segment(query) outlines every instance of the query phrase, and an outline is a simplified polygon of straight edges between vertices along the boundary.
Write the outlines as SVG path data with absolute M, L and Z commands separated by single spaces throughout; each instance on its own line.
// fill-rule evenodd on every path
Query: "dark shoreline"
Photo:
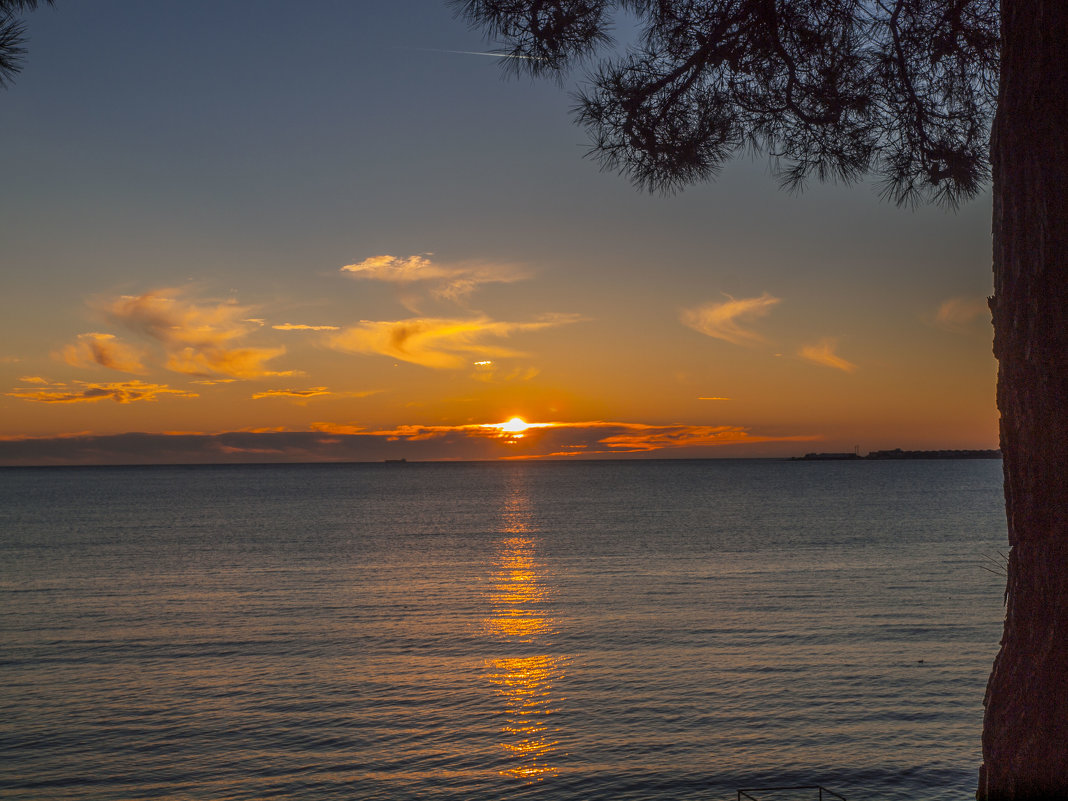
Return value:
M 972 450 L 909 450 L 896 449 L 892 450 L 872 451 L 864 457 L 855 452 L 839 453 L 809 453 L 799 457 L 792 457 L 790 461 L 842 461 L 865 460 L 910 460 L 933 459 L 1001 459 L 1001 453 L 1000 449 Z

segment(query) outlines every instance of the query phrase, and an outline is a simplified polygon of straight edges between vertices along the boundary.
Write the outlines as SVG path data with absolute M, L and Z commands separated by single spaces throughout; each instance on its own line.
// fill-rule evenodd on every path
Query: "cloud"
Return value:
M 329 461 L 381 461 L 385 459 L 430 460 L 576 458 L 647 456 L 659 452 L 689 455 L 744 451 L 755 443 L 787 443 L 812 441 L 818 436 L 766 436 L 735 426 L 654 425 L 604 421 L 561 423 L 537 423 L 517 433 L 499 423 L 450 426 L 407 425 L 388 430 L 373 431 L 345 424 L 314 423 L 309 431 L 255 430 L 218 433 L 128 434 L 101 436 L 86 434 L 45 437 L 0 438 L 0 464 L 130 464 Z
M 52 382 L 40 376 L 23 376 L 18 378 L 18 382 L 25 384 L 33 384 L 46 385 Z
M 314 431 L 330 434 L 339 435 L 347 435 L 349 436 L 368 433 L 366 428 L 359 426 L 326 422 L 311 423 L 310 428 Z
M 447 271 L 430 261 L 429 257 L 431 253 L 400 258 L 389 255 L 382 255 L 370 257 L 360 262 L 343 266 L 340 271 L 352 273 L 358 277 L 389 282 L 404 283 L 437 279 L 450 276 Z
M 534 322 L 502 322 L 483 317 L 464 320 L 433 318 L 416 318 L 394 321 L 362 321 L 359 325 L 347 328 L 331 338 L 331 345 L 337 350 L 360 353 L 373 353 L 424 366 L 441 369 L 459 369 L 468 367 L 473 359 L 484 360 L 520 356 L 521 352 L 485 342 L 491 338 L 504 338 L 516 333 L 534 331 L 580 321 L 579 315 L 545 315 Z
M 801 357 L 818 364 L 838 369 L 850 373 L 857 369 L 856 365 L 839 356 L 835 351 L 837 346 L 836 340 L 828 337 L 815 344 L 803 346 L 798 353 Z
M 187 398 L 197 398 L 198 394 L 158 384 L 150 384 L 135 380 L 127 382 L 113 383 L 91 383 L 79 381 L 73 382 L 81 388 L 70 388 L 62 384 L 54 384 L 49 389 L 36 388 L 16 388 L 6 395 L 23 400 L 44 403 L 68 403 L 93 402 L 109 399 L 122 404 L 143 401 L 154 402 L 162 395 L 170 395 Z
M 162 343 L 167 356 L 166 367 L 174 372 L 208 377 L 221 376 L 244 379 L 293 374 L 268 370 L 264 363 L 285 353 L 285 347 L 237 347 L 235 342 L 248 334 L 251 326 L 259 326 L 259 321 L 249 317 L 250 308 L 232 301 L 212 302 L 197 302 L 184 298 L 179 290 L 162 289 L 135 296 L 124 296 L 105 306 L 104 310 L 113 321 Z
M 285 324 L 273 325 L 272 328 L 276 330 L 289 331 L 333 331 L 340 330 L 338 326 L 328 325 L 312 325 L 284 323 Z
M 266 369 L 265 362 L 285 353 L 285 347 L 273 348 L 226 348 L 210 346 L 192 346 L 169 352 L 166 367 L 172 371 L 188 375 L 205 376 L 220 375 L 243 379 L 250 379 L 271 376 L 289 376 L 296 375 L 298 371 L 274 371 Z
M 453 264 L 440 264 L 430 260 L 431 252 L 402 258 L 386 255 L 374 256 L 357 263 L 346 265 L 339 269 L 360 278 L 404 285 L 419 283 L 429 283 L 432 296 L 456 302 L 482 285 L 489 283 L 509 283 L 523 280 L 527 277 L 513 266 L 478 262 L 468 262 Z
M 141 351 L 119 341 L 115 335 L 104 333 L 91 332 L 78 335 L 77 341 L 64 347 L 56 356 L 69 365 L 80 367 L 98 365 L 122 372 L 134 374 L 144 374 L 146 370 L 141 360 L 143 355 Z
M 73 432 L 66 432 L 51 434 L 44 436 L 39 436 L 19 434 L 13 435 L 0 435 L 0 442 L 50 442 L 58 440 L 91 436 L 92 432 L 88 430 Z
M 447 425 L 402 425 L 389 429 L 376 431 L 326 423 L 313 424 L 312 429 L 336 434 L 357 433 L 367 436 L 383 437 L 391 442 L 410 443 L 435 441 L 456 443 L 460 440 L 491 440 L 507 446 L 527 446 L 524 458 L 540 458 L 565 455 L 598 456 L 613 454 L 645 453 L 655 451 L 770 442 L 808 442 L 820 437 L 809 435 L 768 436 L 756 434 L 741 426 L 663 425 L 606 421 L 524 423 L 518 429 L 510 421 L 503 423 Z
M 708 336 L 724 340 L 731 343 L 752 345 L 765 342 L 764 337 L 741 326 L 741 322 L 748 322 L 767 315 L 773 306 L 779 303 L 780 299 L 764 293 L 760 297 L 736 300 L 729 296 L 727 301 L 717 303 L 711 302 L 692 309 L 684 309 L 679 318 L 687 326 Z
M 330 397 L 334 398 L 360 398 L 374 395 L 378 391 L 332 391 L 325 387 L 312 387 L 307 389 L 271 389 L 255 393 L 250 397 L 254 399 L 277 398 L 288 399 L 304 406 L 309 399 Z
M 250 397 L 253 399 L 274 398 L 279 397 L 288 398 L 307 399 L 313 397 L 336 395 L 325 387 L 314 387 L 302 390 L 292 389 L 273 389 L 255 393 Z
M 613 450 L 623 450 L 627 452 L 640 452 L 744 442 L 768 441 L 768 438 L 758 437 L 750 433 L 746 428 L 738 426 L 703 426 L 683 425 L 657 426 L 638 424 L 615 424 L 623 431 L 599 439 L 599 444 Z
M 989 322 L 990 312 L 988 302 L 985 298 L 971 297 L 955 297 L 946 300 L 940 305 L 935 317 L 935 322 L 940 326 L 949 330 L 961 332 L 967 330 L 971 324 L 980 319 Z
M 474 370 L 471 375 L 477 380 L 488 383 L 501 383 L 519 381 L 528 381 L 536 377 L 541 371 L 535 367 L 525 367 L 516 366 L 509 370 L 501 370 L 493 360 L 480 360 L 473 363 Z

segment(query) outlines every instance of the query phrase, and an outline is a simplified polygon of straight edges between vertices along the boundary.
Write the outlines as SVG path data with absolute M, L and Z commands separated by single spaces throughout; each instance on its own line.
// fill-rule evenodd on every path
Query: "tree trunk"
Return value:
M 1000 93 L 992 140 L 994 199 L 994 351 L 999 363 L 998 394 L 1010 549 L 1004 633 L 987 689 L 978 798 L 983 801 L 1068 797 L 1068 93 L 1068 3 L 1064 0 L 1002 0 L 1002 56 Z

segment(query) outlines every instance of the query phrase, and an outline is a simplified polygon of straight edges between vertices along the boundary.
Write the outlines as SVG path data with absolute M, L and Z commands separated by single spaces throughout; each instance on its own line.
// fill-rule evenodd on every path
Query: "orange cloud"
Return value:
M 767 315 L 773 307 L 781 301 L 765 292 L 761 297 L 736 300 L 729 296 L 727 301 L 716 303 L 708 303 L 693 309 L 684 309 L 681 313 L 680 318 L 683 324 L 706 335 L 736 344 L 754 345 L 764 343 L 766 338 L 741 326 L 741 322 L 747 322 Z
M 386 255 L 374 256 L 357 263 L 343 266 L 340 270 L 361 278 L 405 285 L 420 282 L 431 283 L 431 293 L 437 297 L 455 301 L 471 293 L 481 285 L 489 283 L 508 283 L 523 280 L 526 276 L 511 266 L 481 263 L 440 264 L 430 261 L 431 252 L 402 258 Z
M 285 353 L 285 347 L 236 347 L 235 341 L 247 335 L 251 326 L 259 326 L 259 321 L 248 316 L 251 309 L 231 301 L 199 303 L 183 298 L 181 291 L 162 289 L 135 296 L 124 296 L 105 307 L 105 311 L 114 321 L 162 343 L 167 356 L 166 368 L 179 373 L 202 376 L 223 376 L 246 379 L 274 375 L 290 375 L 294 373 L 267 370 L 264 363 Z
M 965 331 L 974 321 L 985 318 L 989 322 L 990 310 L 986 298 L 968 297 L 955 297 L 946 300 L 940 306 L 935 317 L 935 322 L 942 327 L 954 331 Z
M 273 325 L 272 328 L 276 330 L 289 331 L 334 331 L 339 330 L 339 326 L 327 325 L 315 325 L 299 324 L 283 323 L 285 324 Z
M 191 346 L 170 352 L 165 366 L 174 372 L 190 375 L 205 376 L 220 375 L 243 379 L 250 379 L 271 376 L 289 376 L 296 375 L 297 371 L 274 371 L 266 369 L 265 362 L 285 353 L 285 347 L 271 348 L 226 348 L 210 346 Z
M 98 365 L 119 371 L 135 374 L 144 374 L 146 371 L 141 361 L 142 355 L 141 351 L 121 342 L 113 334 L 91 332 L 78 335 L 77 342 L 64 347 L 57 356 L 69 365 L 78 367 Z
M 481 360 L 473 363 L 474 371 L 471 376 L 486 383 L 528 381 L 536 377 L 541 372 L 535 367 L 518 367 L 505 371 L 500 370 L 492 360 Z
M 28 388 L 16 388 L 6 395 L 23 400 L 45 403 L 66 403 L 93 402 L 109 399 L 122 404 L 140 401 L 154 402 L 162 395 L 171 395 L 188 398 L 196 398 L 197 394 L 177 389 L 173 389 L 166 385 L 151 384 L 135 381 L 116 383 L 90 383 L 79 381 L 75 382 L 82 389 L 70 389 L 63 385 L 53 385 L 51 389 Z
M 325 387 L 315 387 L 303 390 L 291 389 L 274 389 L 255 393 L 250 397 L 254 399 L 273 398 L 277 397 L 290 398 L 305 399 L 322 396 L 328 396 L 336 394 L 331 392 Z
M 599 440 L 600 444 L 612 449 L 621 449 L 631 452 L 687 447 L 699 445 L 721 444 L 729 442 L 754 441 L 746 428 L 735 426 L 651 426 L 630 424 L 626 427 L 626 432 L 605 437 Z
M 337 350 L 360 353 L 375 353 L 423 366 L 441 369 L 460 369 L 468 366 L 473 357 L 484 360 L 520 356 L 521 352 L 484 342 L 488 338 L 503 338 L 515 333 L 534 331 L 578 321 L 577 315 L 545 315 L 541 320 L 523 323 L 495 321 L 484 317 L 465 320 L 429 318 L 417 318 L 395 321 L 362 321 L 359 325 L 348 328 L 331 338 L 331 345 Z
M 376 391 L 348 392 L 341 392 L 331 391 L 326 387 L 313 387 L 306 389 L 272 389 L 255 393 L 250 397 L 254 399 L 275 398 L 285 398 L 302 405 L 312 398 L 329 397 L 337 398 L 348 397 L 367 397 L 377 393 Z
M 818 438 L 811 435 L 770 436 L 755 434 L 745 427 L 724 425 L 714 426 L 678 424 L 666 425 L 599 421 L 580 423 L 552 424 L 556 427 L 571 429 L 570 442 L 564 446 L 574 455 L 647 452 L 651 451 L 751 443 L 809 441 Z
M 839 356 L 835 351 L 837 346 L 836 340 L 828 337 L 815 344 L 802 347 L 799 353 L 801 357 L 818 364 L 841 370 L 850 373 L 857 369 L 856 365 Z
M 362 427 L 345 424 L 339 424 L 327 422 L 315 422 L 310 425 L 310 429 L 314 431 L 330 434 L 352 436 L 350 435 L 364 434 L 368 433 L 366 429 Z
M 27 443 L 37 441 L 58 441 L 91 436 L 91 431 L 85 430 L 76 432 L 63 432 L 46 435 L 27 435 L 23 434 L 9 435 L 0 435 L 0 442 L 17 443 Z

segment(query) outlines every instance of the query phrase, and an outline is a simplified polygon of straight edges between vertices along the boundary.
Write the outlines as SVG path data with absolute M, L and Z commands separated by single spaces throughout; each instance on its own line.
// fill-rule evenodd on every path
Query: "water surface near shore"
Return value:
M 0 694 L 6 714 L 0 722 L 0 797 L 15 799 L 644 799 L 728 799 L 738 787 L 820 783 L 852 799 L 957 799 L 974 793 L 985 681 L 1001 634 L 1003 579 L 989 572 L 1005 547 L 999 462 L 805 462 L 715 461 L 6 469 L 0 472 Z

